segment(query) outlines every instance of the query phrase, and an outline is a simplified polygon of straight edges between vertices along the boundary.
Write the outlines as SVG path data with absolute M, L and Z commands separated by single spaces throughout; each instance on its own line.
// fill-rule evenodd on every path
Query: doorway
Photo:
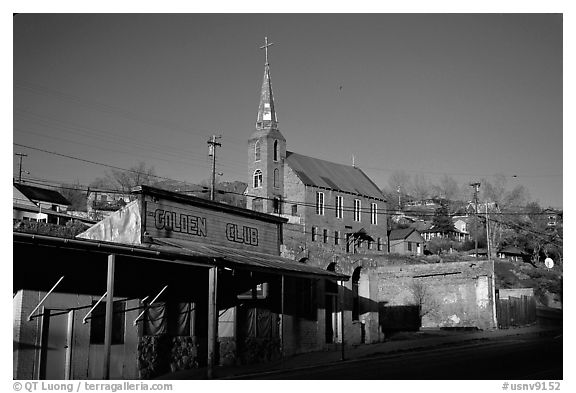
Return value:
M 42 319 L 42 331 L 44 332 L 42 336 L 40 372 L 40 379 L 57 380 L 71 379 L 70 369 L 71 365 L 72 343 L 72 335 L 74 312 L 72 311 L 45 308 Z

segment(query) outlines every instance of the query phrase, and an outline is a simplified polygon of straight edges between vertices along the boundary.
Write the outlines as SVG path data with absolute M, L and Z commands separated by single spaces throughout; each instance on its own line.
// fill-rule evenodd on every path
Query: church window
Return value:
M 382 251 L 382 240 L 379 236 L 379 238 L 377 238 L 377 249 L 378 251 Z
M 339 245 L 340 243 L 340 231 L 335 231 L 334 234 L 334 243 L 335 245 Z
M 335 210 L 336 218 L 343 218 L 343 197 L 341 196 L 336 196 L 335 199 Z
M 324 193 L 322 192 L 317 192 L 316 195 L 316 214 L 319 215 L 324 215 Z
M 261 159 L 261 154 L 260 141 L 256 141 L 254 149 L 255 149 L 255 161 L 260 161 Z
M 298 205 L 296 204 L 292 204 L 291 206 L 291 210 L 292 216 L 296 216 L 298 213 Z
M 376 225 L 377 225 L 377 204 L 375 203 L 371 203 L 371 207 L 370 211 L 371 215 L 371 224 Z
M 274 161 L 278 161 L 279 153 L 279 146 L 278 141 L 275 141 L 273 147 L 274 147 L 273 156 Z
M 311 238 L 313 242 L 317 241 L 318 233 L 318 228 L 316 227 L 312 227 L 311 230 Z
M 361 220 L 361 202 L 359 199 L 355 199 L 354 202 L 354 221 L 360 222 Z
M 351 233 L 346 233 L 346 252 L 349 253 L 351 252 L 352 248 L 352 244 L 351 244 L 353 240 L 352 235 Z
M 279 171 L 278 169 L 274 169 L 273 176 L 273 184 L 275 188 L 279 188 Z
M 254 172 L 253 181 L 253 187 L 256 188 L 261 188 L 262 186 L 263 179 L 262 175 L 262 171 L 258 169 Z
M 323 243 L 328 243 L 328 229 L 323 229 Z

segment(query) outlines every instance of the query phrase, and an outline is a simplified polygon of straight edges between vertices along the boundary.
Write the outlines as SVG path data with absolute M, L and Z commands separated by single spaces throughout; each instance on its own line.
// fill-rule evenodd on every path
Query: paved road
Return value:
M 519 336 L 497 338 L 486 341 L 438 349 L 430 349 L 394 355 L 387 355 L 367 359 L 344 362 L 327 365 L 239 378 L 246 379 L 315 379 L 319 380 L 354 379 L 419 380 L 545 380 L 562 380 L 562 337 L 553 337 Z

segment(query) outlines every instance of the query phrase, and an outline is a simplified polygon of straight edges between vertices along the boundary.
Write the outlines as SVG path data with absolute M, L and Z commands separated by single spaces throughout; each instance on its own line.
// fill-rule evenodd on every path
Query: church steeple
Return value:
M 257 211 L 281 215 L 284 197 L 284 160 L 286 156 L 286 140 L 278 129 L 278 123 L 275 108 L 268 59 L 268 47 L 272 45 L 265 37 L 265 45 L 260 48 L 265 50 L 266 59 L 257 118 L 255 130 L 248 141 L 249 170 L 249 181 L 247 191 L 247 207 Z
M 265 50 L 265 65 L 264 74 L 261 91 L 256 125 L 256 129 L 271 128 L 277 129 L 277 123 L 278 123 L 275 109 L 270 74 L 270 69 L 268 59 L 268 47 L 274 44 L 272 43 L 268 43 L 267 37 L 265 37 L 265 45 L 259 48 Z

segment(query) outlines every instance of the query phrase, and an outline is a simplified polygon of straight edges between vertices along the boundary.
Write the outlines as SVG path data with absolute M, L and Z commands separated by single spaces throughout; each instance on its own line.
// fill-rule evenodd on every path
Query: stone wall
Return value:
M 378 299 L 380 315 L 380 326 L 383 331 L 405 330 L 422 327 L 469 328 L 489 329 L 495 327 L 494 314 L 493 263 L 488 261 L 480 262 L 460 262 L 440 264 L 427 264 L 384 266 L 378 267 Z
M 141 336 L 138 345 L 138 366 L 140 379 L 152 379 L 170 372 L 195 368 L 199 368 L 198 344 L 194 337 L 186 336 L 179 336 L 173 337 L 166 335 L 159 335 L 155 336 Z

